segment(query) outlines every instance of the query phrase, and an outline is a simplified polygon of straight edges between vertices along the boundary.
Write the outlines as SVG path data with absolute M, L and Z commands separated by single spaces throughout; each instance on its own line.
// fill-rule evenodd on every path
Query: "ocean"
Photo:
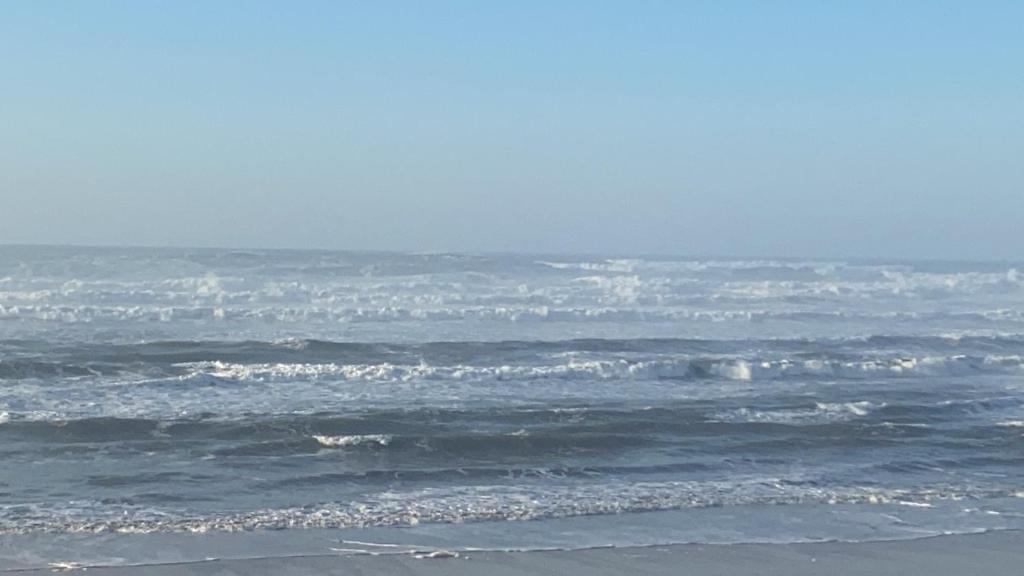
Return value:
M 528 549 L 696 542 L 791 542 L 895 539 L 1024 527 L 1024 263 L 697 259 L 690 258 L 178 249 L 0 247 L 0 536 L 11 538 L 204 535 L 329 534 L 339 542 L 439 542 L 451 547 Z

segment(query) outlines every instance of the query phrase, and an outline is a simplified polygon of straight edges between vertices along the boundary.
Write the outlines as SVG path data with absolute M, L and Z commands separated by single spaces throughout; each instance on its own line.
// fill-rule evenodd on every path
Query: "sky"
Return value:
M 1021 259 L 1024 249 L 1024 2 L 863 1 L 859 2 L 622 1 L 406 2 L 153 0 L 68 2 L 11 0 L 0 3 L 0 244 L 140 245 L 747 256 Z

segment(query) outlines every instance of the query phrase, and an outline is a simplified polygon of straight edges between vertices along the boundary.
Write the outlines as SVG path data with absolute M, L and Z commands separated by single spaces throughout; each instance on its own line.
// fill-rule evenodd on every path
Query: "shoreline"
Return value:
M 379 554 L 365 553 L 333 553 L 204 560 L 119 566 L 78 564 L 72 562 L 54 563 L 44 567 L 0 568 L 0 574 L 36 575 L 82 571 L 101 576 L 163 576 L 282 575 L 301 576 L 318 574 L 400 574 L 512 576 L 530 574 L 650 574 L 708 574 L 794 576 L 828 573 L 849 576 L 891 574 L 905 576 L 935 576 L 959 574 L 1009 574 L 1024 564 L 1024 530 L 1001 530 L 975 534 L 934 536 L 914 539 L 855 542 L 826 542 L 779 544 L 681 544 L 632 547 L 604 547 L 569 550 L 507 551 L 469 551 L 453 554 L 435 550 L 405 551 Z M 12 544 L 0 536 L 0 549 Z

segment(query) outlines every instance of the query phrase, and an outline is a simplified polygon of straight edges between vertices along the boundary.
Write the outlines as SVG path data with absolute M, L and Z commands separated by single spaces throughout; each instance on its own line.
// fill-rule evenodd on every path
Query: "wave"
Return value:
M 491 521 L 519 521 L 695 508 L 771 505 L 817 504 L 828 505 L 849 504 L 927 506 L 935 502 L 987 498 L 1024 498 L 1024 493 L 1013 487 L 980 489 L 963 486 L 940 486 L 901 490 L 858 486 L 818 487 L 805 482 L 763 477 L 713 481 L 575 483 L 562 486 L 465 486 L 371 493 L 352 503 L 328 502 L 306 506 L 217 515 L 194 515 L 185 511 L 119 503 L 114 506 L 97 502 L 73 502 L 69 507 L 40 504 L 0 505 L 0 534 L 25 533 L 73 533 L 234 532 L 264 529 L 325 528 L 360 528 L 378 526 L 414 526 L 424 523 L 457 523 Z
M 986 373 L 1014 373 L 1024 370 L 1024 357 L 995 355 L 981 357 L 958 355 L 914 358 L 895 357 L 850 361 L 824 359 L 798 360 L 692 359 L 688 358 L 652 360 L 574 360 L 561 364 L 537 366 L 480 366 L 460 365 L 450 366 L 378 364 L 245 364 L 218 362 L 193 363 L 187 366 L 194 371 L 184 378 L 210 377 L 238 381 L 269 382 L 286 382 L 316 380 L 397 381 L 432 380 L 457 381 L 491 380 L 498 381 L 569 380 L 689 380 L 711 378 L 745 381 L 808 377 L 839 379 L 867 379 L 880 377 L 963 376 Z
M 237 419 L 164 420 L 140 418 L 115 418 L 51 419 L 39 414 L 35 420 L 20 414 L 13 415 L 5 424 L 3 432 L 6 437 L 55 444 L 92 443 L 136 443 L 145 451 L 172 451 L 184 446 L 203 446 L 221 455 L 261 454 L 266 455 L 286 455 L 316 452 L 325 448 L 350 448 L 356 450 L 388 449 L 392 453 L 404 452 L 435 455 L 441 459 L 471 455 L 488 456 L 516 453 L 527 455 L 555 454 L 572 451 L 607 452 L 652 444 L 657 433 L 685 432 L 702 419 L 699 414 L 683 411 L 665 411 L 652 419 L 650 411 L 595 412 L 585 418 L 578 415 L 516 410 L 444 411 L 427 409 L 416 411 L 395 411 L 350 415 L 266 416 Z M 451 428 L 434 424 L 440 418 L 459 423 Z M 527 425 L 536 428 L 529 432 L 519 432 Z
M 601 404 L 675 406 L 682 400 L 730 410 L 735 400 L 782 392 L 781 386 L 810 386 L 804 403 L 818 401 L 824 406 L 852 401 L 893 402 L 886 410 L 892 413 L 918 393 L 957 399 L 956 380 L 982 378 L 996 386 L 1000 378 L 1024 375 L 1024 356 L 1016 354 L 908 356 L 897 355 L 861 356 L 860 352 L 837 352 L 830 357 L 794 353 L 781 358 L 680 356 L 663 354 L 540 352 L 529 344 L 507 346 L 501 353 L 482 345 L 434 351 L 439 360 L 479 355 L 492 361 L 493 365 L 372 362 L 259 362 L 201 361 L 175 362 L 202 354 L 221 354 L 252 358 L 253 349 L 202 352 L 202 344 L 190 344 L 177 348 L 165 345 L 157 356 L 164 364 L 125 365 L 126 372 L 111 376 L 39 376 L 20 370 L 0 380 L 0 408 L 12 420 L 69 420 L 93 417 L 180 419 L 209 416 L 228 418 L 248 415 L 378 410 L 399 406 L 443 408 L 502 405 L 510 409 L 547 405 L 556 408 L 581 402 Z M 410 358 L 417 355 L 409 350 L 383 350 L 364 347 L 357 352 L 331 352 L 329 345 L 322 351 L 276 349 L 279 356 L 342 355 Z M 870 387 L 875 398 L 840 396 L 833 383 L 861 382 Z M 44 373 L 63 374 L 56 367 Z M 736 417 L 757 418 L 754 412 Z M 763 418 L 784 417 L 774 413 Z M 927 408 L 920 415 L 932 416 Z
M 779 515 L 767 505 L 811 504 L 800 530 L 830 538 L 864 519 L 863 509 L 829 510 L 833 504 L 883 506 L 865 515 L 907 518 L 910 529 L 950 526 L 986 498 L 1022 498 L 1020 445 L 1024 364 L 1024 280 L 1019 263 L 938 263 L 428 255 L 246 251 L 33 249 L 0 247 L 0 459 L 10 471 L 1 481 L 0 532 L 190 531 L 379 526 L 537 519 L 706 507 L 727 508 L 702 534 L 733 530 L 733 521 Z M 996 519 L 979 513 L 979 524 L 990 527 Z
M 71 378 L 113 376 L 123 374 L 140 366 L 134 365 L 99 363 L 81 363 L 41 360 L 30 358 L 16 358 L 12 359 L 0 359 L 0 380 L 9 379 L 54 378 Z
M 655 449 L 694 437 L 702 440 L 690 450 L 715 453 L 721 440 L 745 450 L 746 443 L 775 438 L 784 444 L 799 439 L 822 445 L 835 441 L 866 444 L 910 436 L 947 435 L 955 443 L 966 426 L 968 438 L 1004 441 L 1020 421 L 1011 419 L 1020 413 L 1024 399 L 1011 395 L 952 401 L 929 399 L 925 392 L 916 399 L 901 397 L 873 400 L 823 401 L 800 396 L 767 399 L 756 397 L 718 401 L 667 402 L 661 407 L 644 406 L 605 408 L 486 406 L 458 409 L 431 406 L 302 414 L 209 413 L 187 417 L 96 417 L 70 418 L 55 412 L 0 412 L 0 433 L 6 438 L 55 445 L 81 443 L 136 443 L 141 451 L 164 451 L 201 445 L 224 454 L 254 453 L 284 455 L 316 452 L 326 447 L 425 454 L 436 452 L 438 458 L 519 454 L 523 456 L 613 452 L 644 447 Z
M 998 335 L 953 334 L 936 336 L 867 336 L 847 338 L 731 339 L 669 338 L 598 338 L 555 340 L 442 341 L 420 343 L 352 342 L 311 339 L 285 339 L 272 341 L 172 340 L 128 344 L 79 342 L 68 344 L 36 340 L 0 340 L 0 377 L 9 379 L 57 376 L 103 376 L 162 369 L 173 375 L 175 365 L 216 361 L 239 364 L 317 364 L 424 363 L 440 365 L 484 363 L 491 364 L 519 364 L 559 357 L 604 354 L 617 356 L 733 357 L 760 354 L 769 359 L 788 356 L 815 357 L 825 360 L 869 356 L 883 357 L 972 356 L 1024 354 L 1024 334 L 1009 333 Z
M 771 410 L 761 410 L 745 407 L 717 414 L 715 418 L 727 422 L 752 422 L 790 424 L 817 422 L 844 421 L 866 416 L 877 409 L 884 407 L 885 403 L 875 403 L 868 401 L 854 401 L 856 402 L 833 403 L 815 402 L 813 406 L 797 408 L 786 408 Z
M 127 257 L 108 260 L 91 274 L 77 274 L 74 268 L 34 270 L 25 260 L 0 279 L 0 300 L 17 305 L 72 303 L 101 306 L 116 303 L 139 307 L 215 307 L 237 305 L 253 307 L 284 305 L 336 308 L 360 301 L 386 307 L 387 303 L 418 304 L 439 308 L 466 305 L 552 303 L 561 301 L 637 303 L 650 300 L 664 302 L 699 293 L 712 297 L 763 300 L 809 297 L 834 299 L 923 300 L 952 296 L 1020 294 L 1024 279 L 1018 267 L 1006 265 L 977 265 L 937 266 L 810 261 L 765 261 L 605 259 L 556 262 L 517 258 L 463 257 L 411 259 L 406 255 L 377 255 L 343 259 L 331 265 L 292 254 L 294 261 L 255 259 L 239 268 L 237 258 L 214 258 L 200 262 L 201 271 L 187 259 L 177 261 L 178 267 L 164 265 L 160 274 L 153 274 L 152 259 Z
M 613 477 L 627 474 L 662 475 L 706 472 L 713 467 L 700 463 L 685 462 L 672 464 L 623 466 L 599 465 L 580 467 L 564 467 L 480 466 L 438 467 L 427 469 L 413 469 L 401 468 L 362 470 L 357 472 L 338 472 L 295 476 L 273 483 L 273 488 L 295 489 L 299 487 L 328 486 L 377 485 L 395 480 L 408 484 L 415 482 L 445 485 L 484 481 L 499 481 L 520 482 L 575 479 L 590 480 L 600 477 Z
M 376 445 L 386 447 L 393 439 L 393 435 L 385 434 L 368 434 L 364 435 L 342 435 L 338 436 L 318 435 L 312 437 L 321 445 L 327 447 L 340 447 L 357 446 L 365 444 Z
M 912 321 L 926 323 L 943 322 L 993 324 L 1018 324 L 1024 322 L 1024 311 L 1013 308 L 920 312 L 852 310 L 805 310 L 758 308 L 721 309 L 694 307 L 693 296 L 674 302 L 661 298 L 626 306 L 600 305 L 568 307 L 553 304 L 531 305 L 419 307 L 386 305 L 376 307 L 256 306 L 151 306 L 39 304 L 0 304 L 0 320 L 26 320 L 70 324 L 88 324 L 102 322 L 171 323 L 206 321 L 211 323 L 246 322 L 313 325 L 318 326 L 337 324 L 424 322 L 581 323 L 746 323 L 811 321 L 828 322 Z M 714 298 L 718 304 L 751 300 L 733 295 Z

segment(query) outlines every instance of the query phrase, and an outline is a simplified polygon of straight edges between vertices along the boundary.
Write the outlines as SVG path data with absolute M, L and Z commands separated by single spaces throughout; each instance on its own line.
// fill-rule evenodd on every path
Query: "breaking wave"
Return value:
M 212 516 L 196 516 L 180 510 L 161 510 L 134 505 L 112 507 L 94 502 L 73 502 L 64 507 L 37 505 L 0 506 L 0 533 L 58 532 L 63 533 L 239 532 L 260 529 L 310 528 L 355 528 L 379 526 L 415 526 L 422 523 L 456 523 L 490 521 L 517 521 L 677 509 L 761 505 L 821 504 L 826 505 L 851 504 L 929 506 L 932 502 L 986 498 L 1022 498 L 1024 494 L 1013 487 L 979 490 L 964 486 L 940 486 L 911 490 L 896 490 L 857 486 L 818 487 L 782 478 L 738 478 L 730 481 L 605 483 L 535 488 L 507 486 L 472 486 L 374 493 L 351 503 L 331 503 Z
M 1024 369 L 1024 358 L 1018 355 L 977 357 L 958 355 L 914 358 L 903 357 L 847 361 L 820 359 L 807 360 L 679 359 L 664 359 L 644 361 L 621 360 L 573 360 L 564 364 L 537 366 L 449 366 L 378 364 L 243 364 L 219 362 L 197 363 L 188 366 L 194 371 L 187 378 L 206 376 L 242 381 L 273 382 L 333 379 L 368 381 L 455 380 L 508 380 L 523 381 L 553 379 L 565 380 L 680 379 L 721 378 L 731 380 L 764 380 L 799 377 L 813 377 L 843 379 L 862 379 L 883 377 L 946 376 L 963 376 L 982 373 L 1013 373 Z
M 313 438 L 321 445 L 327 447 L 339 447 L 356 446 L 364 444 L 373 444 L 381 446 L 386 446 L 391 443 L 393 436 L 385 434 L 369 434 L 365 435 L 344 435 L 338 436 L 314 435 Z

